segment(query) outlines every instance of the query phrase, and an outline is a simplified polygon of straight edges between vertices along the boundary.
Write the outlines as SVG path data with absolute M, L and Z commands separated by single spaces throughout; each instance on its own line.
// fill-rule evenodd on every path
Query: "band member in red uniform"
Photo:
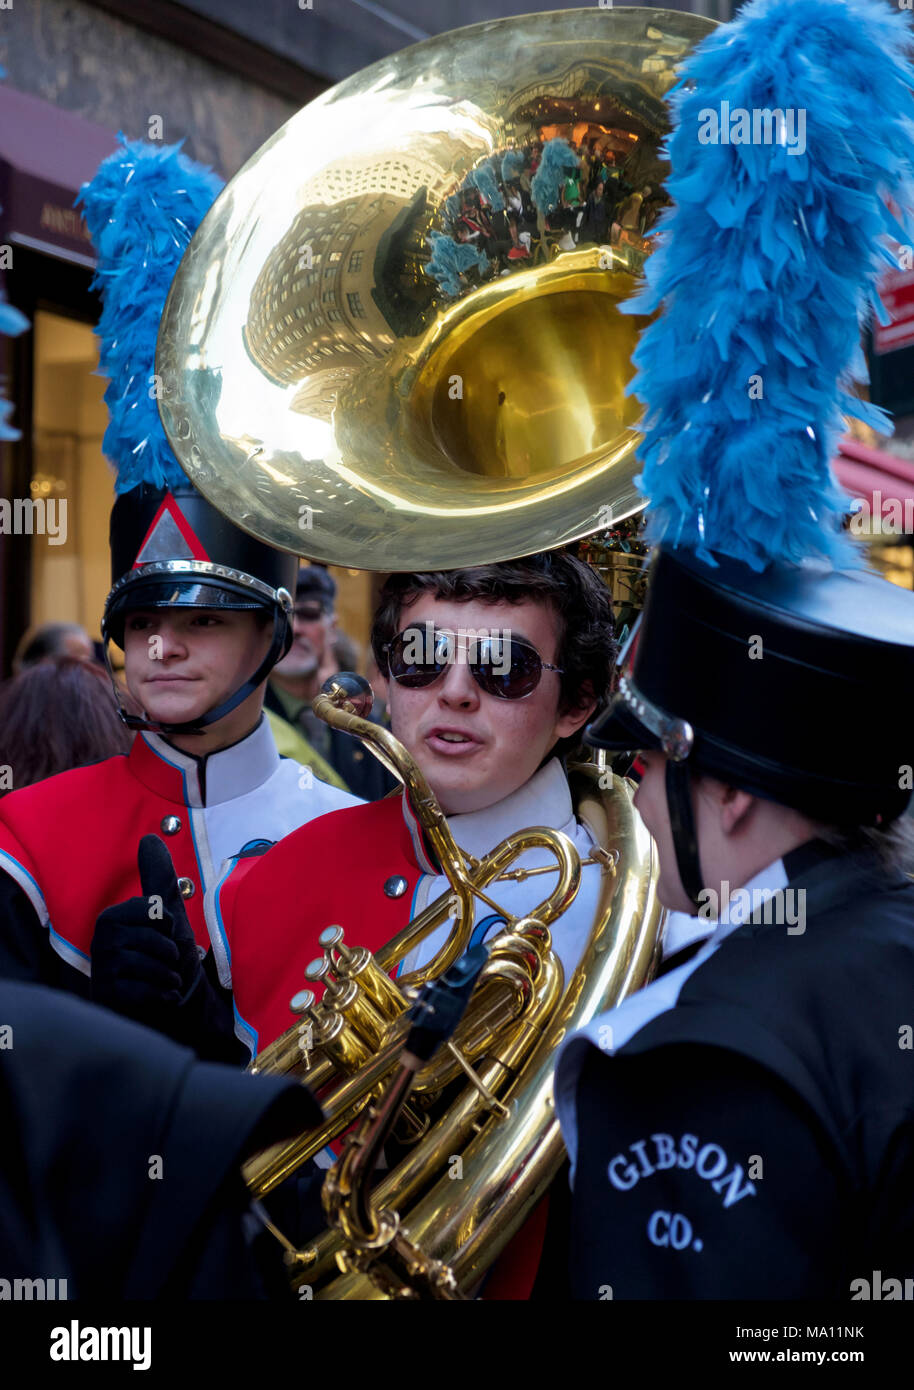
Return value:
M 684 66 L 670 151 L 674 170 L 664 252 L 648 265 L 647 309 L 664 308 L 639 345 L 636 389 L 648 407 L 643 457 L 656 541 L 645 611 L 611 708 L 588 732 L 597 747 L 641 750 L 647 767 L 634 801 L 659 848 L 659 896 L 667 907 L 704 914 L 715 930 L 696 955 L 589 1025 L 562 1048 L 556 1071 L 556 1104 L 573 1169 L 570 1282 L 578 1299 L 901 1299 L 914 1273 L 911 999 L 914 995 L 914 835 L 907 815 L 914 776 L 914 594 L 873 574 L 840 523 L 846 510 L 828 469 L 843 414 L 875 415 L 846 389 L 859 353 L 859 313 L 876 287 L 876 244 L 914 233 L 910 131 L 914 117 L 914 83 L 906 18 L 875 0 L 820 0 L 815 9 L 781 0 L 757 0 L 692 52 Z M 754 149 L 702 139 L 723 109 L 746 112 L 743 103 L 802 115 L 805 165 L 798 178 L 797 139 Z
M 393 576 L 385 586 L 371 635 L 378 667 L 390 674 L 390 727 L 418 763 L 447 816 L 455 841 L 466 853 L 481 857 L 510 833 L 535 823 L 563 830 L 573 839 L 585 862 L 578 898 L 555 926 L 555 945 L 569 979 L 591 930 L 601 871 L 589 830 L 576 820 L 561 756 L 608 690 L 614 655 L 609 591 L 585 564 L 558 551 L 465 570 Z M 449 889 L 402 794 L 331 815 L 291 835 L 260 858 L 242 860 L 215 893 L 216 943 L 223 984 L 233 986 L 238 1030 L 254 1054 L 290 1026 L 289 1000 L 303 986 L 303 969 L 320 951 L 317 938 L 326 925 L 339 923 L 351 944 L 378 950 L 428 904 Z M 495 901 L 521 916 L 548 896 L 555 878 L 545 873 L 521 880 L 496 881 L 489 890 Z M 446 923 L 402 962 L 407 971 L 430 959 L 450 929 Z M 477 941 L 502 924 L 487 906 L 477 904 Z M 530 850 L 518 860 L 518 868 L 555 862 L 545 851 Z
M 111 376 L 106 396 L 111 417 L 104 448 L 120 471 L 111 522 L 112 586 L 104 607 L 103 638 L 124 648 L 126 684 L 140 714 L 119 706 L 124 722 L 137 732 L 130 753 L 60 775 L 4 797 L 0 819 L 0 974 L 62 987 L 86 995 L 186 1041 L 200 1037 L 207 1055 L 237 1057 L 230 1002 L 220 988 L 213 965 L 206 905 L 223 861 L 252 841 L 274 841 L 327 810 L 357 804 L 353 796 L 320 782 L 307 768 L 280 758 L 262 711 L 266 677 L 292 641 L 289 617 L 298 561 L 250 538 L 219 514 L 191 487 L 171 453 L 158 418 L 154 385 L 155 335 L 169 280 L 190 236 L 218 189 L 218 180 L 171 149 L 124 143 L 83 190 L 87 219 L 99 252 L 98 280 L 104 296 L 101 368 Z M 164 844 L 144 843 L 140 870 L 137 848 L 149 836 L 164 837 L 179 876 L 161 881 Z M 105 910 L 134 894 L 132 918 L 112 920 Z

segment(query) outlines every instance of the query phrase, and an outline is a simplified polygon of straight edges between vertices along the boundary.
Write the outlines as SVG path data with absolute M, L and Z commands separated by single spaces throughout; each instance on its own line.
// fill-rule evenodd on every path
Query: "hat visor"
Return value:
M 145 580 L 140 577 L 124 586 L 111 602 L 109 613 L 131 611 L 147 608 L 191 607 L 196 608 L 219 608 L 227 610 L 251 610 L 270 606 L 268 602 L 249 590 L 214 577 L 212 581 L 196 577 L 192 579 L 151 577 Z
M 118 646 L 123 647 L 123 630 L 125 617 L 129 613 L 149 609 L 170 609 L 180 607 L 200 609 L 220 609 L 226 611 L 254 611 L 270 608 L 269 603 L 250 591 L 215 577 L 212 582 L 196 577 L 189 579 L 176 578 L 164 580 L 160 577 L 144 579 L 138 577 L 135 581 L 125 584 L 108 605 L 105 616 L 106 628 Z
M 607 711 L 585 729 L 584 741 L 592 747 L 618 752 L 660 748 L 662 740 L 638 720 L 621 698 L 617 694 L 612 700 Z

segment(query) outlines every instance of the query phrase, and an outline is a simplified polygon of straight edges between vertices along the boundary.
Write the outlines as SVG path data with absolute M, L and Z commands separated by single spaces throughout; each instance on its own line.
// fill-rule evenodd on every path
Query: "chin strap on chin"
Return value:
M 667 758 L 665 781 L 667 801 L 679 875 L 684 889 L 696 911 L 703 905 L 699 895 L 703 892 L 702 876 L 695 825 L 691 783 L 691 775 L 687 759 L 677 760 Z
M 235 709 L 264 681 L 283 654 L 289 627 L 288 615 L 278 605 L 274 611 L 273 634 L 269 650 L 253 675 L 222 703 L 194 720 L 181 723 L 165 723 L 130 714 L 122 704 L 119 690 L 110 661 L 108 633 L 103 629 L 102 635 L 105 663 L 114 690 L 118 713 L 123 723 L 133 731 L 149 731 L 165 736 L 201 733 Z

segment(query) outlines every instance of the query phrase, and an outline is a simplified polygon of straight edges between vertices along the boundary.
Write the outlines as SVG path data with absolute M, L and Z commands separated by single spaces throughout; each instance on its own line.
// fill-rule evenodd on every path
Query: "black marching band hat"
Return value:
M 218 511 L 192 486 L 171 451 L 158 414 L 154 355 L 159 322 L 173 275 L 195 230 L 222 187 L 217 176 L 180 153 L 180 146 L 150 145 L 119 136 L 120 148 L 105 160 L 79 195 L 99 259 L 93 286 L 100 290 L 104 308 L 97 330 L 101 342 L 99 370 L 110 378 L 105 396 L 110 418 L 103 448 L 118 473 L 110 526 L 112 585 L 106 601 L 101 631 L 107 660 L 110 639 L 123 646 L 126 614 L 141 609 L 181 607 L 264 610 L 273 614 L 272 642 L 257 670 L 221 704 L 190 723 L 166 725 L 128 714 L 119 703 L 121 718 L 128 726 L 167 734 L 200 732 L 239 705 L 265 678 L 292 643 L 290 616 L 298 559 L 249 536 Z
M 755 0 L 689 54 L 672 95 L 670 207 L 662 216 L 659 248 L 646 264 L 647 287 L 624 311 L 664 310 L 641 336 L 632 388 L 646 404 L 641 485 L 648 501 L 648 539 L 654 542 L 645 609 L 622 657 L 619 687 L 608 709 L 587 731 L 588 743 L 609 750 L 659 749 L 667 755 L 667 792 L 682 881 L 693 902 L 701 888 L 688 770 L 695 768 L 831 825 L 883 824 L 902 814 L 910 800 L 914 737 L 914 594 L 874 575 L 843 524 L 850 507 L 831 476 L 830 459 L 845 415 L 856 415 L 888 434 L 887 416 L 851 393 L 852 379 L 866 380 L 859 339 L 883 264 L 898 264 L 892 247 L 913 241 L 911 131 L 914 127 L 914 74 L 908 55 L 913 37 L 904 15 L 875 0 Z M 762 107 L 771 118 L 771 140 L 756 139 L 751 114 Z

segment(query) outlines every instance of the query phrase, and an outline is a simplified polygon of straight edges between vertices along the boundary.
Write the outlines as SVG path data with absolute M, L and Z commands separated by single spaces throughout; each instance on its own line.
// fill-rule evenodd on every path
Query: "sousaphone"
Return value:
M 678 63 L 715 25 L 703 17 L 657 9 L 594 7 L 477 24 L 403 50 L 340 83 L 299 112 L 258 151 L 218 198 L 187 249 L 166 304 L 157 345 L 161 416 L 177 457 L 197 488 L 238 525 L 270 544 L 328 564 L 383 571 L 451 568 L 512 558 L 620 528 L 644 506 L 635 484 L 639 407 L 626 393 L 642 319 L 619 312 L 637 284 L 664 200 L 666 106 Z M 421 931 L 453 917 L 450 949 L 436 957 L 439 973 L 461 953 L 479 893 L 494 894 L 511 857 L 501 845 L 480 866 L 446 840 L 447 825 L 405 750 L 388 734 L 379 742 L 344 682 L 318 703 L 323 717 L 364 739 L 399 775 L 428 832 L 439 833 L 454 895 L 371 961 L 358 954 L 358 922 L 324 940 L 324 1001 L 298 1001 L 301 1018 L 255 1065 L 300 1072 L 316 1089 L 339 1134 L 361 1114 L 366 1128 L 328 1181 L 326 1201 L 333 1226 L 295 1255 L 294 1276 L 333 1297 L 368 1297 L 415 1292 L 450 1298 L 471 1292 L 554 1175 L 563 1154 L 551 1097 L 551 1058 L 562 1037 L 645 982 L 655 955 L 659 921 L 652 846 L 631 805 L 630 787 L 590 766 L 579 774 L 580 806 L 606 856 L 605 881 L 589 945 L 569 981 L 551 948 L 550 926 L 572 900 L 581 868 L 569 840 L 534 826 L 514 854 L 551 834 L 560 882 L 533 918 L 510 921 L 494 947 L 445 1062 L 431 1062 L 413 1088 L 397 1080 L 410 980 L 393 985 L 386 973 Z M 372 1176 L 352 1156 L 398 1084 L 402 1132 L 416 1141 L 409 1155 L 372 1195 Z M 322 1131 L 254 1161 L 248 1179 L 262 1196 L 333 1136 Z M 462 1180 L 448 1180 L 454 1154 L 461 1157 Z M 453 1099 L 456 1074 L 467 1082 Z

